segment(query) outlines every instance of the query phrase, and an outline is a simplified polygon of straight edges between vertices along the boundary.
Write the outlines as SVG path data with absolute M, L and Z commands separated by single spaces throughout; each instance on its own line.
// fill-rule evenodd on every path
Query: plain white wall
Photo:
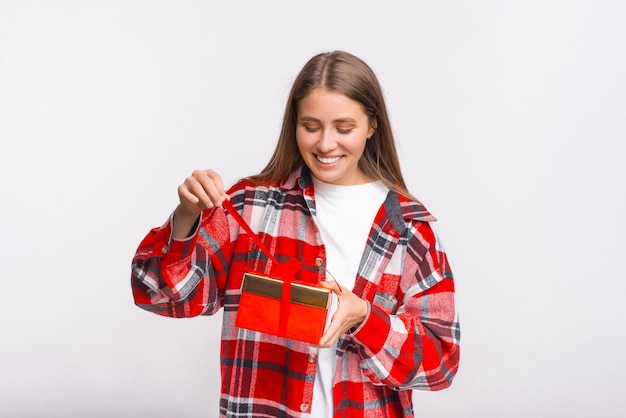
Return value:
M 0 1 L 0 165 L 2 234 L 0 252 L 0 415 L 15 417 L 177 417 L 216 416 L 219 386 L 218 355 L 219 317 L 176 320 L 152 315 L 134 307 L 129 286 L 129 264 L 137 245 L 150 228 L 162 224 L 177 203 L 176 186 L 195 168 L 213 167 L 229 182 L 262 169 L 273 150 L 288 89 L 305 61 L 318 52 L 343 48 L 360 56 L 373 67 L 383 84 L 409 187 L 439 219 L 438 227 L 455 272 L 462 329 L 462 363 L 452 388 L 438 393 L 415 392 L 415 408 L 419 417 L 618 417 L 626 411 L 624 312 L 619 307 L 625 290 L 626 66 L 626 4 L 619 1 L 276 1 Z

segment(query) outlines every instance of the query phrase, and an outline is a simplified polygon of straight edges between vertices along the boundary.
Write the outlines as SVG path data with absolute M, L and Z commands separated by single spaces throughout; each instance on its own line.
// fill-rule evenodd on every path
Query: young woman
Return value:
M 133 260 L 132 287 L 136 305 L 157 314 L 175 317 L 210 315 L 224 308 L 221 342 L 221 416 L 254 417 L 365 417 L 413 417 L 412 389 L 437 390 L 449 387 L 458 368 L 460 331 L 455 307 L 453 278 L 446 256 L 430 224 L 436 219 L 409 194 L 402 176 L 381 89 L 374 73 L 362 60 L 344 51 L 316 55 L 302 68 L 291 90 L 278 143 L 271 160 L 260 174 L 240 180 L 226 192 L 220 176 L 212 170 L 197 170 L 178 187 L 179 205 L 164 226 L 152 230 L 142 241 Z M 336 295 L 325 332 L 316 345 L 236 327 L 243 272 L 254 271 L 271 275 L 278 268 L 221 205 L 228 200 L 278 262 L 295 259 L 310 267 L 298 269 L 297 280 L 328 288 Z

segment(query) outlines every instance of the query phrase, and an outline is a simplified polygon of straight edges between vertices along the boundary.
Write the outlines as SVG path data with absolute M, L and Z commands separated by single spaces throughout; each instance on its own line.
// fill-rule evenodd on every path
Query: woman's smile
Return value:
M 331 157 L 323 157 L 319 155 L 315 155 L 318 161 L 322 163 L 323 164 L 328 164 L 326 165 L 332 164 L 337 162 L 343 158 L 343 156 Z

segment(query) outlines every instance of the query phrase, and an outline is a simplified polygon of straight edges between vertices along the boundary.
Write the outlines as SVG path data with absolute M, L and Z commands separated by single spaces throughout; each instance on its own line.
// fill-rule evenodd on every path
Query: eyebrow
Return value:
M 356 123 L 356 120 L 352 118 L 348 117 L 344 118 L 342 118 L 336 119 L 331 122 L 335 123 Z M 303 116 L 297 120 L 301 121 L 322 122 L 318 119 L 313 117 L 307 116 Z

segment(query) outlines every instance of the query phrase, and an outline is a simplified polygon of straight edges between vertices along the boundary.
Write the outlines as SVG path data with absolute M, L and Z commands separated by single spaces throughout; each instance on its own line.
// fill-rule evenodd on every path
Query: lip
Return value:
M 314 154 L 315 160 L 320 164 L 325 165 L 323 166 L 328 166 L 332 165 L 340 161 L 345 157 L 342 155 L 338 156 L 334 156 L 324 157 Z

